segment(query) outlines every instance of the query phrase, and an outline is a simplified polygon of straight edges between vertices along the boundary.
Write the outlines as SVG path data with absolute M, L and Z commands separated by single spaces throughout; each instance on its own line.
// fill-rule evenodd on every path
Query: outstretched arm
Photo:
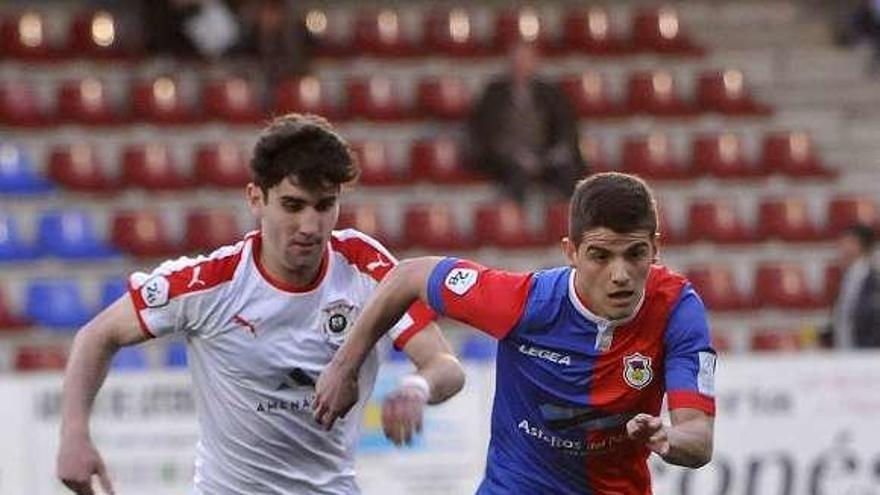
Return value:
M 627 423 L 627 433 L 631 439 L 643 442 L 653 451 L 670 464 L 693 468 L 702 467 L 710 461 L 712 456 L 714 423 L 713 418 L 701 410 L 685 408 L 670 410 L 671 425 L 664 425 L 660 418 L 644 414 L 639 414 Z

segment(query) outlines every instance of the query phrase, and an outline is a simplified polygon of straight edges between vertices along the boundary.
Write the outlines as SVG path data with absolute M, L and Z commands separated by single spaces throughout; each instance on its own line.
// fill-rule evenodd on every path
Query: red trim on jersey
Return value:
M 253 259 L 258 271 L 264 279 L 264 280 L 277 289 L 285 292 L 294 293 L 303 293 L 315 290 L 323 280 L 328 270 L 329 259 L 329 255 L 326 245 L 323 249 L 321 264 L 318 275 L 311 283 L 305 286 L 297 286 L 287 282 L 278 279 L 270 274 L 261 262 L 262 240 L 262 236 L 258 234 L 253 237 Z
M 414 322 L 411 326 L 402 332 L 393 342 L 395 349 L 402 351 L 410 339 L 414 336 L 428 324 L 436 319 L 437 315 L 431 308 L 421 301 L 416 301 L 408 310 L 408 314 L 413 318 Z
M 141 314 L 141 310 L 146 308 L 139 290 L 136 290 L 129 282 L 129 292 L 134 308 L 134 312 L 137 318 L 141 332 L 148 340 L 157 337 L 151 332 Z
M 688 408 L 700 410 L 711 416 L 715 415 L 716 410 L 714 398 L 701 394 L 695 391 L 686 390 L 680 391 L 671 391 L 667 392 L 668 400 L 668 408 L 671 410 L 683 408 Z

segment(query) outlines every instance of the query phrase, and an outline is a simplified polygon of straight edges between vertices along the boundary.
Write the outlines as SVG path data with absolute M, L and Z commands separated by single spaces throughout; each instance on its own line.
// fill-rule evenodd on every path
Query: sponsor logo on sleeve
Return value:
M 642 355 L 637 352 L 628 356 L 624 357 L 624 378 L 626 383 L 633 388 L 638 389 L 643 389 L 652 381 L 653 373 L 651 366 L 651 358 Z
M 152 308 L 156 308 L 161 307 L 167 304 L 169 299 L 170 285 L 166 277 L 158 275 L 147 280 L 141 288 L 140 291 L 141 296 L 146 306 Z
M 699 352 L 699 368 L 697 380 L 698 386 L 698 391 L 702 394 L 715 397 L 715 381 L 716 355 L 710 352 Z
M 461 296 L 468 292 L 476 283 L 478 278 L 478 274 L 476 270 L 468 268 L 455 268 L 446 276 L 445 283 L 446 288 L 457 295 Z

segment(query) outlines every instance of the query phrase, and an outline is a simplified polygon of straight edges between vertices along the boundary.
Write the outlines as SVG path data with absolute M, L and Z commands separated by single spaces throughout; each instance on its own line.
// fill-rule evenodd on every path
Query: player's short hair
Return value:
M 850 226 L 844 231 L 844 235 L 851 236 L 857 241 L 863 252 L 868 253 L 872 251 L 875 245 L 876 239 L 876 235 L 874 230 L 871 226 L 861 223 L 857 223 Z
M 262 131 L 253 151 L 253 156 L 250 163 L 255 184 L 265 193 L 288 177 L 295 180 L 306 189 L 315 190 L 352 183 L 358 178 L 360 171 L 355 158 L 349 146 L 326 119 L 316 115 L 291 113 L 275 118 Z
M 569 215 L 569 238 L 578 246 L 586 231 L 604 227 L 618 233 L 629 233 L 639 231 L 648 231 L 653 239 L 658 227 L 656 205 L 651 188 L 641 179 L 632 175 L 614 172 L 595 174 L 578 182 L 570 202 Z

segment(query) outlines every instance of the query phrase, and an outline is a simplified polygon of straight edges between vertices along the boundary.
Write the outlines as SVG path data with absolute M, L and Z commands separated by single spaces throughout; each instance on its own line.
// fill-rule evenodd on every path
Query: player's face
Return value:
M 264 202 L 262 191 L 256 186 L 248 189 L 252 209 L 260 220 L 263 240 L 267 254 L 273 257 L 272 262 L 286 271 L 296 273 L 317 271 L 321 263 L 323 252 L 338 218 L 340 187 L 334 186 L 320 190 L 310 190 L 302 187 L 294 180 L 286 178 L 276 186 L 270 189 Z
M 585 232 L 579 245 L 566 238 L 563 242 L 563 248 L 572 266 L 576 267 L 575 286 L 578 294 L 593 313 L 607 319 L 619 319 L 628 317 L 634 312 L 644 293 L 647 277 L 657 252 L 654 240 L 649 231 L 638 231 L 630 233 L 618 233 L 603 227 Z

